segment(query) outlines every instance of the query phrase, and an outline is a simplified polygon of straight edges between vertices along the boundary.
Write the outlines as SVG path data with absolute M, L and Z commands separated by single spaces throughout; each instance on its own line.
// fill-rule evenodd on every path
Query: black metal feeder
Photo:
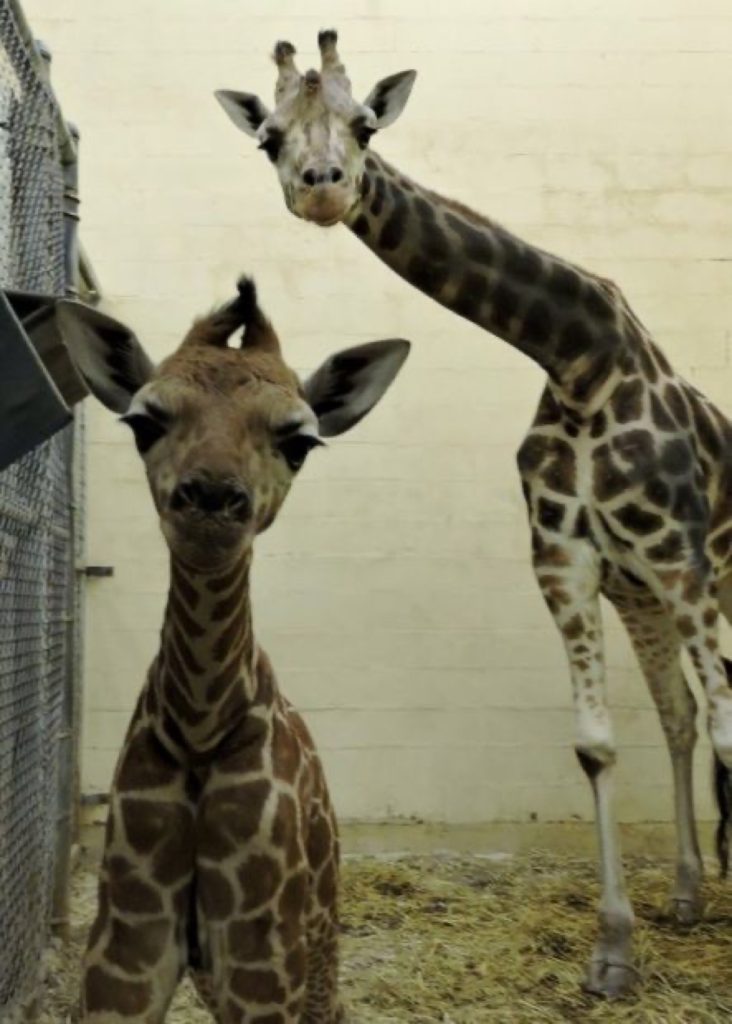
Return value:
M 72 363 L 57 326 L 55 311 L 57 297 L 16 291 L 0 291 L 0 471 L 68 424 L 72 418 L 71 407 L 86 396 L 88 389 Z

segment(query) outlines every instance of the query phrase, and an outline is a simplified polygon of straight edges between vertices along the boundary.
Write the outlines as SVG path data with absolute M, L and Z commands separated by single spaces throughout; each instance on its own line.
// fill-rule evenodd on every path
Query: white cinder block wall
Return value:
M 293 365 L 305 371 L 334 348 L 389 334 L 414 339 L 412 360 L 381 408 L 351 434 L 312 456 L 278 523 L 257 545 L 255 608 L 257 627 L 287 693 L 304 711 L 322 750 L 341 817 L 377 819 L 410 815 L 455 822 L 589 817 L 590 797 L 573 755 L 569 684 L 558 637 L 537 593 L 528 564 L 528 536 L 513 457 L 541 389 L 541 372 L 508 347 L 444 311 L 395 277 L 344 229 L 318 230 L 288 215 L 267 158 L 231 126 L 211 96 L 216 87 L 250 88 L 270 98 L 275 74 L 267 57 L 276 38 L 293 38 L 304 67 L 315 61 L 317 29 L 336 24 L 355 89 L 364 96 L 377 78 L 409 66 L 419 69 L 418 84 L 403 119 L 377 139 L 378 149 L 416 179 L 487 212 L 531 240 L 616 279 L 680 369 L 731 412 L 730 331 L 732 311 L 732 145 L 728 122 L 732 81 L 732 19 L 728 0 L 452 0 L 356 0 L 262 3 L 251 0 L 25 0 L 28 18 L 54 52 L 54 80 L 65 110 L 82 129 L 83 237 L 104 286 L 107 309 L 132 324 L 156 358 L 175 345 L 193 315 L 230 296 L 238 272 L 252 270 Z M 166 585 L 166 556 L 131 439 L 110 414 L 89 402 L 89 560 L 115 566 L 114 578 L 89 582 L 83 752 L 84 790 L 105 790 L 138 688 L 155 647 Z M 608 613 L 610 687 L 620 745 L 619 806 L 623 820 L 665 819 L 671 810 L 670 781 L 659 727 L 616 620 Z M 708 749 L 698 754 L 700 808 L 709 817 Z

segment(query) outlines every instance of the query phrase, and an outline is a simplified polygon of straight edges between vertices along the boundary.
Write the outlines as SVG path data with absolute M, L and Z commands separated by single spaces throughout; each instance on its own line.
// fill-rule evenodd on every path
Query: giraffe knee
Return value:
M 678 726 L 665 730 L 669 750 L 673 754 L 688 754 L 694 749 L 697 739 L 697 731 L 694 723 L 692 720 L 686 727 L 682 728 Z
M 575 753 L 583 770 L 591 781 L 603 770 L 613 766 L 616 760 L 616 747 L 610 729 L 595 729 L 590 733 L 578 736 L 575 745 Z
M 616 748 L 610 720 L 604 710 L 598 708 L 579 715 L 576 726 L 575 752 L 583 769 L 591 780 L 603 769 L 613 766 L 616 759 Z
M 584 772 L 591 781 L 603 770 L 613 765 L 616 759 L 616 755 L 615 751 L 604 748 L 595 747 L 591 750 L 576 745 L 575 752 L 579 762 Z
M 669 749 L 672 753 L 687 753 L 694 749 L 697 740 L 696 717 L 696 705 L 692 697 L 692 701 L 670 720 L 662 718 L 661 722 L 666 738 Z
M 662 693 L 658 687 L 652 687 L 652 691 L 668 746 L 672 753 L 686 753 L 693 749 L 697 740 L 696 718 L 698 709 L 696 700 L 684 677 L 680 676 L 675 687 L 668 693 Z

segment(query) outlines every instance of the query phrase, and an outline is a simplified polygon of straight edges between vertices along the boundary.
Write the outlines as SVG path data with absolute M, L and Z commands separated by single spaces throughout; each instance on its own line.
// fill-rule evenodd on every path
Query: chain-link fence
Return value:
M 0 1021 L 12 1020 L 31 996 L 54 915 L 62 912 L 72 808 L 75 633 L 73 427 L 68 427 L 0 473 Z M 64 216 L 64 163 L 69 161 L 69 140 L 44 71 L 44 66 L 16 0 L 0 0 L 0 286 L 7 289 L 63 295 L 69 287 L 68 234 L 69 218 Z

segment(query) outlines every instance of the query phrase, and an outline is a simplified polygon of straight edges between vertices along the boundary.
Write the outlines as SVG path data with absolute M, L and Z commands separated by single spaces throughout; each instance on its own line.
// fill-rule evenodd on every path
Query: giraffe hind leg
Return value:
M 730 787 L 732 783 L 732 692 L 725 663 L 719 649 L 719 613 L 731 621 L 732 601 L 732 576 L 715 581 L 708 563 L 697 560 L 697 564 L 688 564 L 654 580 L 653 591 L 672 616 L 679 636 L 690 657 L 698 678 L 704 688 L 707 701 L 707 727 L 715 756 L 716 795 L 720 814 L 717 836 L 717 848 L 723 872 L 727 861 L 730 835 Z
M 672 619 L 661 604 L 647 591 L 629 604 L 615 599 L 614 604 L 627 630 L 640 666 L 657 709 L 669 751 L 673 772 L 677 849 L 676 882 L 672 897 L 672 910 L 679 923 L 691 924 L 699 920 L 703 909 L 700 891 L 703 869 L 695 822 L 692 779 L 693 755 L 696 739 L 696 702 L 683 674 L 680 658 L 682 643 Z

